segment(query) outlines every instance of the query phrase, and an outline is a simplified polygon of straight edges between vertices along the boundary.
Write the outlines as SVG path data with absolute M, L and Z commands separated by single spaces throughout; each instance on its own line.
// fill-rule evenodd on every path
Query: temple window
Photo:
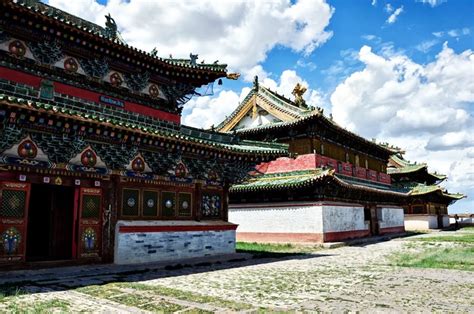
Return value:
M 347 164 L 350 160 L 349 157 L 349 153 L 346 152 L 345 155 L 345 161 Z
M 163 218 L 167 219 L 193 217 L 193 200 L 191 191 L 175 192 L 171 187 L 163 187 L 163 191 L 151 187 L 139 188 L 126 187 L 122 189 L 121 204 L 121 219 L 158 219 Z
M 321 144 L 321 155 L 324 155 L 325 153 L 324 148 L 324 144 Z
M 208 218 L 217 218 L 220 216 L 222 207 L 222 199 L 221 195 L 216 193 L 209 192 L 207 193 L 203 193 L 202 198 L 202 209 L 201 207 L 202 216 Z
M 192 214 L 191 208 L 192 200 L 192 194 L 190 193 L 179 193 L 178 200 L 178 215 L 181 216 L 191 216 Z
M 139 197 L 140 191 L 137 189 L 123 189 L 122 198 L 122 215 L 125 216 L 138 216 L 139 214 Z
M 172 192 L 162 192 L 162 216 L 165 217 L 173 217 L 175 216 L 176 202 L 176 193 Z
M 355 157 L 355 166 L 358 167 L 359 167 L 359 155 L 356 154 Z
M 159 197 L 159 192 L 154 190 L 144 190 L 143 192 L 142 205 L 142 213 L 144 217 L 155 217 L 158 215 Z
M 368 169 L 368 159 L 365 159 L 365 168 Z

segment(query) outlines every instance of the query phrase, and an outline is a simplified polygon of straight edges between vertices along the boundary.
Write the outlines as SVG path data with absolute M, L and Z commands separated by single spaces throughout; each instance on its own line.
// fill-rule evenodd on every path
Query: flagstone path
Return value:
M 51 312 L 77 311 L 114 313 L 171 312 L 188 313 L 229 312 L 256 312 L 262 310 L 344 312 L 348 311 L 373 312 L 445 312 L 468 313 L 474 311 L 474 272 L 457 270 L 404 268 L 391 266 L 388 258 L 393 252 L 421 249 L 405 238 L 360 246 L 350 246 L 318 251 L 309 254 L 270 259 L 252 259 L 182 268 L 174 270 L 153 270 L 122 274 L 119 278 L 109 274 L 95 278 L 88 284 L 86 279 L 67 280 L 65 285 L 61 285 L 61 278 L 36 286 L 31 283 L 23 289 L 26 294 L 0 299 L 0 312 L 49 307 Z M 82 288 L 73 289 L 74 283 Z M 452 245 L 447 242 L 438 245 Z M 102 285 L 96 284 L 114 282 Z

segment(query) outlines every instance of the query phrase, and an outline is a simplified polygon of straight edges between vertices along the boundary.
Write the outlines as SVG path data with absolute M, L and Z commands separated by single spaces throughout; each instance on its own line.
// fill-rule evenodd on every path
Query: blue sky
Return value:
M 199 54 L 199 61 L 227 63 L 230 71 L 243 74 L 238 81 L 224 80 L 223 86 L 214 85 L 214 96 L 193 98 L 184 108 L 182 120 L 185 124 L 206 128 L 219 123 L 235 108 L 249 90 L 254 75 L 259 75 L 260 83 L 291 98 L 291 90 L 298 81 L 309 88 L 305 95 L 308 104 L 324 108 L 327 114 L 332 113 L 336 122 L 357 134 L 383 142 L 389 142 L 406 150 L 406 158 L 412 161 L 427 162 L 431 171 L 447 174 L 449 179 L 443 185 L 451 192 L 462 192 L 470 197 L 451 206 L 452 212 L 474 211 L 474 31 L 474 0 L 275 0 L 269 1 L 233 0 L 225 1 L 205 0 L 161 1 L 143 0 L 74 0 L 49 0 L 50 4 L 103 26 L 105 14 L 110 13 L 115 18 L 122 36 L 127 43 L 147 51 L 157 47 L 159 56 L 188 57 L 190 52 Z

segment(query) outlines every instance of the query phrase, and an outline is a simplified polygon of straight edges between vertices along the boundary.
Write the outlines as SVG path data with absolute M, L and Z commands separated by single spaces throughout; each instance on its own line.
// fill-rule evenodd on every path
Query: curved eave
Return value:
M 12 1 L 6 1 L 4 4 L 17 11 L 21 15 L 30 14 L 35 15 L 46 21 L 59 25 L 63 28 L 80 34 L 83 36 L 92 37 L 111 49 L 117 49 L 115 50 L 125 49 L 127 52 L 135 57 L 140 57 L 144 59 L 142 64 L 153 63 L 160 66 L 170 67 L 179 70 L 187 70 L 201 74 L 213 74 L 212 80 L 226 76 L 227 69 L 225 64 L 214 64 L 194 65 L 175 61 L 172 59 L 162 58 L 151 54 L 135 47 L 129 45 L 117 39 L 110 38 L 105 36 L 97 30 L 81 26 L 69 20 L 55 16 L 50 14 L 51 12 L 47 10 L 41 10 L 32 6 L 28 6 L 26 2 L 16 3 Z M 101 26 L 95 25 L 99 28 L 103 28 Z M 62 10 L 52 7 L 55 10 Z
M 408 194 L 405 193 L 387 190 L 383 190 L 371 187 L 349 183 L 335 176 L 333 170 L 327 170 L 319 174 L 311 176 L 295 183 L 284 183 L 278 184 L 272 183 L 256 185 L 251 182 L 247 184 L 241 184 L 235 185 L 230 188 L 230 192 L 233 193 L 260 192 L 267 191 L 294 190 L 308 187 L 327 179 L 341 187 L 353 190 L 358 190 L 386 195 L 388 196 L 407 197 Z M 284 176 L 280 179 L 284 181 Z M 259 180 L 257 178 L 254 182 Z
M 91 115 L 75 110 L 66 109 L 53 105 L 0 94 L 0 103 L 9 106 L 22 108 L 37 112 L 48 112 L 60 117 L 86 122 L 91 122 L 102 125 L 143 134 L 152 136 L 163 139 L 171 139 L 180 142 L 184 142 L 196 144 L 204 147 L 218 149 L 229 152 L 245 154 L 285 156 L 288 154 L 288 150 L 280 144 L 276 145 L 273 149 L 268 143 L 262 143 L 262 146 L 258 146 L 258 142 L 243 142 L 242 147 L 238 147 L 240 143 L 234 144 L 228 144 L 210 141 L 203 139 L 191 137 L 183 134 L 171 132 L 167 130 L 149 128 L 140 125 L 122 121 L 118 119 L 116 120 L 105 119 L 99 115 Z
M 277 129 L 283 129 L 289 127 L 294 127 L 300 125 L 309 121 L 318 119 L 324 124 L 328 127 L 333 128 L 334 131 L 343 133 L 347 136 L 353 138 L 366 145 L 373 147 L 378 151 L 381 152 L 388 157 L 393 153 L 388 149 L 381 146 L 358 135 L 350 131 L 343 128 L 337 124 L 333 121 L 324 116 L 322 112 L 318 111 L 313 111 L 307 115 L 293 121 L 278 123 L 270 123 L 259 127 L 236 130 L 236 133 L 244 135 L 276 130 Z

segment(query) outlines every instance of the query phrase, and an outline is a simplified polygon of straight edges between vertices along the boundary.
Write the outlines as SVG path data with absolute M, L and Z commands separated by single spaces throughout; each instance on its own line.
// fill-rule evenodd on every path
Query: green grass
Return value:
M 473 245 L 474 245 L 474 234 L 468 234 L 470 233 L 466 234 L 453 235 L 441 236 L 436 236 L 419 238 L 415 239 L 416 241 L 431 242 L 450 242 L 465 243 L 469 243 Z
M 474 226 L 470 226 L 468 227 L 462 227 L 460 230 L 460 231 L 465 232 L 474 232 Z
M 314 252 L 321 249 L 321 246 L 301 245 L 286 243 L 274 243 L 236 242 L 236 248 L 237 252 L 242 253 L 249 253 L 254 255 L 254 258 L 275 258 L 288 256 L 292 256 L 310 253 Z
M 158 304 L 149 304 L 155 300 L 159 300 L 161 296 L 171 297 L 176 299 L 204 304 L 208 304 L 233 310 L 241 310 L 252 309 L 251 305 L 229 301 L 222 299 L 193 293 L 176 289 L 159 286 L 136 283 L 113 283 L 100 286 L 90 286 L 79 288 L 76 291 L 100 298 L 111 300 L 123 304 L 140 308 L 146 310 L 157 312 L 164 312 L 168 313 L 184 309 L 182 306 L 172 303 L 166 301 L 162 301 Z M 144 293 L 124 293 L 123 289 L 133 289 Z M 193 309 L 190 313 L 204 313 L 206 312 L 198 309 Z
M 455 269 L 462 270 L 474 271 L 474 246 L 472 247 L 457 247 L 440 249 L 442 248 L 431 248 L 418 253 L 395 253 L 392 257 L 393 264 L 397 266 L 408 267 L 431 268 Z
M 32 304 L 25 303 L 21 302 L 13 302 L 9 303 L 6 312 L 14 314 L 19 313 L 51 313 L 55 312 L 56 313 L 60 312 L 62 313 L 70 311 L 70 303 L 64 300 L 56 299 L 51 299 L 51 300 L 36 302 Z

